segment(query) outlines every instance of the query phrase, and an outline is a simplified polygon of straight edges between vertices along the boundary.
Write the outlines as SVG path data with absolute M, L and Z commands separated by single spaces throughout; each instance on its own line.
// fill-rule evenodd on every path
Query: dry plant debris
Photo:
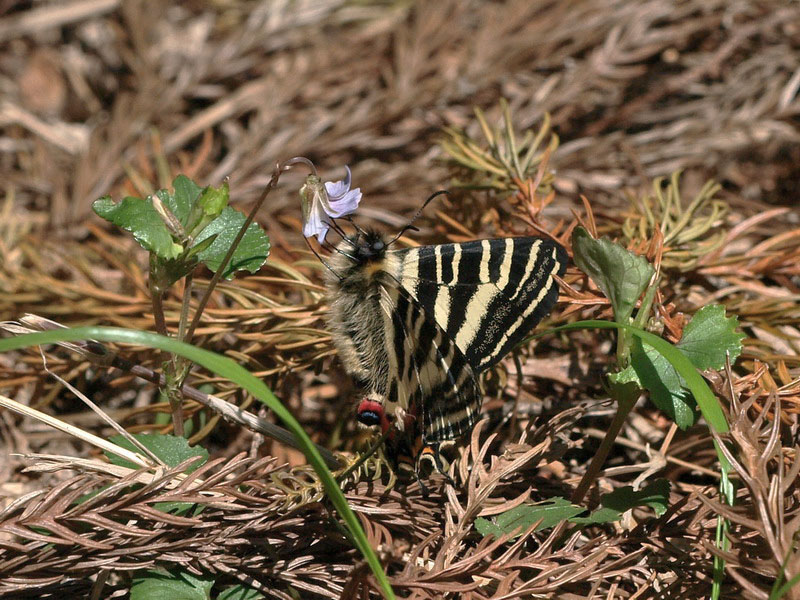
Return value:
M 612 411 L 602 403 L 601 377 L 612 346 L 592 332 L 550 338 L 524 350 L 521 377 L 509 361 L 486 379 L 486 416 L 451 467 L 456 490 L 434 477 L 426 498 L 414 482 L 387 483 L 370 462 L 344 487 L 401 598 L 705 598 L 710 588 L 717 514 L 731 520 L 723 597 L 766 598 L 781 566 L 798 573 L 798 414 L 800 410 L 800 149 L 800 4 L 771 1 L 528 2 L 349 3 L 342 0 L 198 4 L 72 0 L 63 4 L 0 4 L 0 180 L 4 181 L 0 225 L 0 319 L 11 320 L 31 312 L 68 324 L 103 324 L 153 329 L 142 255 L 128 241 L 90 217 L 90 203 L 102 194 L 149 193 L 180 172 L 212 184 L 229 175 L 234 198 L 245 206 L 259 195 L 277 160 L 305 154 L 327 169 L 348 163 L 365 195 L 363 215 L 385 229 L 397 228 L 428 194 L 447 185 L 454 172 L 438 144 L 446 127 L 479 141 L 482 132 L 473 105 L 494 125 L 504 97 L 519 131 L 535 126 L 547 115 L 560 143 L 547 158 L 554 176 L 507 198 L 491 192 L 462 192 L 430 211 L 413 243 L 517 234 L 539 227 L 564 241 L 579 222 L 658 262 L 666 277 L 656 301 L 666 338 L 677 341 L 689 315 L 708 303 L 723 303 L 748 335 L 743 356 L 726 374 L 708 376 L 728 403 L 736 471 L 742 484 L 733 509 L 715 499 L 715 452 L 704 429 L 673 433 L 664 417 L 644 406 L 630 419 L 591 497 L 655 471 L 673 483 L 668 513 L 658 517 L 636 511 L 625 523 L 576 529 L 562 541 L 532 530 L 513 540 L 481 539 L 471 524 L 519 503 L 569 494 L 593 454 Z M 86 596 L 100 573 L 106 598 L 125 594 L 124 571 L 168 564 L 257 588 L 270 598 L 377 598 L 373 580 L 332 520 L 316 482 L 296 452 L 227 424 L 189 400 L 186 414 L 197 423 L 190 439 L 209 448 L 215 458 L 182 481 L 165 469 L 134 490 L 143 473 L 117 471 L 77 441 L 4 411 L 0 413 L 0 597 Z M 261 274 L 220 286 L 198 332 L 197 344 L 225 353 L 265 379 L 318 442 L 350 456 L 363 442 L 352 424 L 353 401 L 321 325 L 324 306 L 318 263 L 302 246 L 296 189 L 289 184 L 273 194 L 260 220 L 268 227 L 274 251 Z M 83 392 L 131 431 L 168 431 L 167 406 L 158 403 L 152 385 L 57 349 L 47 353 L 48 368 Z M 0 392 L 101 436 L 111 431 L 44 370 L 38 352 L 0 355 Z M 580 272 L 570 269 L 552 323 L 611 314 L 607 302 Z M 192 385 L 211 384 L 216 395 L 254 411 L 253 401 L 222 381 L 197 373 Z M 203 512 L 181 518 L 153 509 L 159 501 L 203 502 Z M 146 367 L 158 364 L 151 350 L 125 348 L 123 356 Z M 180 296 L 166 300 L 170 326 L 177 321 Z M 520 416 L 513 424 L 501 420 L 514 404 Z M 88 503 L 71 503 L 91 490 L 98 492 Z

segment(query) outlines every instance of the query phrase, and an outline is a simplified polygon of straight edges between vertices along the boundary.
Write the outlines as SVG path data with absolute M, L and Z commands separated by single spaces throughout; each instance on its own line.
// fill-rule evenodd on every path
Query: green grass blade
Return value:
M 546 333 L 570 330 L 585 329 L 621 329 L 637 337 L 644 343 L 652 347 L 665 357 L 685 380 L 709 426 L 719 433 L 727 433 L 729 429 L 728 423 L 717 399 L 689 359 L 678 349 L 666 340 L 655 335 L 635 327 L 608 321 L 592 320 L 587 320 L 560 326 L 536 336 L 540 337 Z M 720 461 L 727 462 L 719 452 Z
M 296 438 L 301 449 L 320 478 L 327 494 L 350 532 L 357 547 L 361 551 L 375 576 L 386 598 L 393 600 L 395 596 L 379 561 L 369 544 L 365 533 L 330 471 L 315 446 L 301 426 L 261 380 L 255 377 L 242 367 L 228 358 L 154 333 L 111 327 L 82 327 L 73 329 L 63 329 L 23 335 L 0 340 L 0 352 L 36 345 L 90 339 L 101 341 L 142 345 L 179 355 L 196 363 L 215 373 L 236 383 L 274 411 Z
M 770 593 L 769 600 L 779 600 L 789 593 L 792 588 L 800 583 L 800 573 L 794 576 L 791 580 L 783 582 L 784 577 L 784 573 L 782 570 L 781 576 L 776 581 Z M 785 568 L 785 563 L 781 566 Z M 777 586 L 782 583 L 779 587 Z
M 729 506 L 733 506 L 735 499 L 735 487 L 729 476 L 732 466 L 715 439 L 714 444 L 717 454 L 720 459 L 720 469 L 721 477 L 719 486 L 720 494 Z M 721 596 L 724 577 L 725 558 L 715 555 L 713 561 L 711 600 L 718 600 Z M 728 551 L 730 547 L 730 540 L 727 536 L 730 524 L 728 520 L 721 515 L 717 515 L 717 523 L 715 535 L 715 541 L 716 547 L 723 551 Z

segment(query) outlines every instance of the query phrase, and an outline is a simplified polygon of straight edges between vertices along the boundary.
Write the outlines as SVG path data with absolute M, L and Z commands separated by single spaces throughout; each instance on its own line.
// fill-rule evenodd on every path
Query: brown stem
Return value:
M 184 292 L 182 300 L 181 313 L 179 322 L 178 337 L 179 341 L 185 341 L 186 326 L 188 321 L 188 315 L 190 307 L 191 297 L 193 282 L 193 273 L 189 273 L 185 278 L 184 283 Z
M 167 336 L 169 335 L 165 318 L 163 306 L 163 297 L 160 291 L 151 286 L 150 290 L 151 294 L 151 301 L 153 309 L 156 332 L 163 336 Z
M 621 428 L 632 409 L 638 397 L 638 392 L 631 397 L 621 394 L 622 398 L 618 398 L 618 410 L 589 467 L 571 496 L 571 504 L 580 504 L 599 473 Z M 568 521 L 559 522 L 538 551 L 546 551 L 561 538 L 568 525 Z
M 572 495 L 571 500 L 572 504 L 579 504 L 583 499 L 600 472 L 621 429 L 634 406 L 639 392 L 631 396 L 623 395 L 618 400 L 618 409 L 606 434 L 588 468 Z
M 165 374 L 164 384 L 159 386 L 159 391 L 166 396 L 170 404 L 173 427 L 173 431 L 176 436 L 184 437 L 182 398 L 179 389 L 175 391 L 173 383 L 178 370 L 174 358 L 170 360 L 162 360 L 162 368 Z M 151 256 L 148 284 L 150 292 L 156 330 L 158 334 L 168 337 L 169 333 L 166 322 L 163 303 L 163 284 L 161 274 L 157 267 L 156 259 Z
M 170 404 L 173 427 L 173 432 L 176 437 L 184 437 L 183 417 L 182 396 L 179 386 L 171 385 L 165 376 L 166 387 L 161 389 L 166 396 Z M 163 368 L 173 370 L 174 366 L 169 362 L 165 362 Z
M 165 377 L 165 385 L 159 388 L 166 396 L 170 404 L 174 435 L 183 437 L 183 416 L 182 403 L 179 395 L 175 398 L 175 394 L 171 393 L 170 387 L 167 383 L 168 379 Z M 158 287 L 152 284 L 153 278 L 153 273 L 151 269 L 150 276 L 151 283 L 150 288 L 156 330 L 160 335 L 169 336 L 165 318 L 163 306 L 163 296 Z M 174 370 L 174 364 L 169 361 L 163 361 L 162 365 L 164 370 Z
M 207 407 L 221 415 L 226 421 L 238 424 L 298 450 L 302 450 L 291 433 L 279 426 L 268 422 L 226 401 L 212 395 L 206 394 L 191 386 L 185 384 L 180 391 L 184 397 L 195 401 Z M 109 361 L 113 367 L 133 374 L 160 387 L 166 386 L 166 376 L 153 370 L 117 356 Z M 316 444 L 317 449 L 330 469 L 337 469 L 341 467 L 339 461 L 331 451 Z M 91 354 L 86 353 L 86 357 L 94 362 L 107 362 L 107 355 L 96 358 Z
M 304 157 L 296 157 L 277 164 L 270 180 L 259 198 L 253 207 L 217 270 L 214 274 L 200 301 L 190 326 L 183 341 L 190 343 L 201 317 L 213 291 L 217 285 L 241 240 L 254 220 L 259 209 L 271 191 L 277 184 L 281 174 L 295 164 L 306 164 L 316 176 L 316 170 L 312 162 Z

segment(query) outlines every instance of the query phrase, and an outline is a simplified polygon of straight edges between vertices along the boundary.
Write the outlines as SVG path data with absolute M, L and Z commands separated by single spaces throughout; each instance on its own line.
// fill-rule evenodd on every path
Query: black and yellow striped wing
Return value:
M 563 248 L 555 242 L 543 238 L 519 237 L 422 247 L 398 251 L 401 261 L 399 284 L 436 323 L 455 344 L 476 373 L 492 367 L 527 335 L 552 308 L 557 299 L 558 287 L 553 275 L 562 276 L 566 268 L 567 256 Z
M 473 426 L 479 413 L 481 394 L 476 375 L 495 364 L 520 342 L 551 309 L 557 299 L 558 287 L 553 275 L 563 275 L 567 260 L 565 250 L 555 242 L 539 238 L 507 238 L 408 249 L 392 252 L 399 260 L 394 277 L 398 285 L 384 288 L 387 297 L 384 306 L 387 330 L 394 339 L 387 344 L 390 364 L 387 400 L 402 406 L 407 397 L 409 410 L 420 418 L 423 442 L 431 444 L 456 438 Z

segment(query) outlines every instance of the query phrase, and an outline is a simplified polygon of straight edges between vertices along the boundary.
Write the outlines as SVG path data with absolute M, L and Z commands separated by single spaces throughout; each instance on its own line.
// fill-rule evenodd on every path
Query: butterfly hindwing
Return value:
M 473 370 L 462 353 L 445 332 L 406 290 L 399 286 L 383 286 L 381 303 L 387 334 L 386 342 L 389 356 L 389 375 L 385 395 L 385 409 L 391 414 L 397 405 L 415 419 L 414 427 L 427 445 L 457 438 L 474 425 L 481 403 L 480 388 Z

